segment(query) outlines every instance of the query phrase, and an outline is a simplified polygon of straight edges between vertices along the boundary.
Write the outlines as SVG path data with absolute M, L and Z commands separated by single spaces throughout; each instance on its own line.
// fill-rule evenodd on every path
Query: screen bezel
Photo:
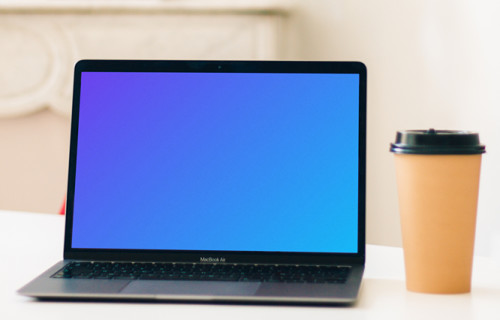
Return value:
M 366 83 L 367 73 L 365 65 L 360 62 L 336 62 L 324 61 L 320 62 L 292 61 L 204 61 L 182 60 L 155 61 L 151 60 L 81 60 L 75 66 L 72 116 L 67 195 L 66 204 L 66 220 L 64 254 L 64 259 L 127 261 L 155 261 L 200 262 L 201 257 L 210 258 L 212 262 L 239 263 L 294 263 L 318 264 L 339 263 L 364 263 L 365 258 L 366 188 Z M 73 207 L 76 172 L 77 141 L 79 120 L 81 72 L 193 72 L 224 73 L 314 73 L 359 74 L 359 141 L 358 164 L 358 253 L 306 253 L 272 252 L 220 251 L 142 250 L 107 249 L 72 249 Z

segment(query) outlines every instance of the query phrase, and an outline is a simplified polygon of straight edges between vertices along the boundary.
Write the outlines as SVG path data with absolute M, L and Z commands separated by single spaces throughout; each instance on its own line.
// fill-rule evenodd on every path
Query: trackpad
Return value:
M 250 296 L 254 295 L 260 286 L 260 282 L 229 282 L 207 281 L 165 281 L 143 280 L 133 281 L 122 290 L 121 293 L 129 294 L 162 295 L 191 295 L 242 296 Z

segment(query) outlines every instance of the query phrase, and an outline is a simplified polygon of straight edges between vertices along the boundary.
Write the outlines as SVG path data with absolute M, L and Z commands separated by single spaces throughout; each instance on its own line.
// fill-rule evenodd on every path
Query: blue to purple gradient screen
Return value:
M 101 249 L 147 249 L 356 253 L 358 246 L 358 182 L 359 74 L 309 74 L 187 73 L 89 72 L 82 72 L 81 85 L 72 242 L 72 248 Z

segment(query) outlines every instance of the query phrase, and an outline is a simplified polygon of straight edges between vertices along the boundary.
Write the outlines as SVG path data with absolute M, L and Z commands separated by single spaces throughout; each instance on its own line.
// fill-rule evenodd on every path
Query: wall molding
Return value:
M 283 1 L 80 1 L 5 1 L 0 1 L 0 60 L 0 69 L 4 70 L 0 76 L 0 117 L 16 117 L 26 115 L 47 108 L 61 115 L 69 116 L 71 112 L 72 78 L 74 64 L 81 59 L 252 59 L 272 60 L 280 58 L 282 24 L 286 17 L 288 8 Z
M 135 14 L 152 13 L 156 14 L 169 13 L 192 13 L 231 14 L 286 15 L 291 6 L 290 0 L 177 0 L 70 0 L 33 0 L 29 1 L 23 0 L 0 0 L 0 13 L 48 13 L 52 14 L 57 13 L 130 13 Z

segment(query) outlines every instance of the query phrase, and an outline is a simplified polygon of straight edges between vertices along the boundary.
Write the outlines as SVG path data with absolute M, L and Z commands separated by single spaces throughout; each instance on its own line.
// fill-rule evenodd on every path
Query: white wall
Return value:
M 367 207 L 368 239 L 369 243 L 401 245 L 394 166 L 392 156 L 389 152 L 389 143 L 394 139 L 396 130 L 433 128 L 440 129 L 462 129 L 478 131 L 487 151 L 483 159 L 476 243 L 476 254 L 500 253 L 500 241 L 491 246 L 500 233 L 499 201 L 500 157 L 500 43 L 500 2 L 477 0 L 463 1 L 416 0 L 412 1 L 388 0 L 298 0 L 290 17 L 288 46 L 285 51 L 287 59 L 330 60 L 361 60 L 368 66 L 368 202 Z

